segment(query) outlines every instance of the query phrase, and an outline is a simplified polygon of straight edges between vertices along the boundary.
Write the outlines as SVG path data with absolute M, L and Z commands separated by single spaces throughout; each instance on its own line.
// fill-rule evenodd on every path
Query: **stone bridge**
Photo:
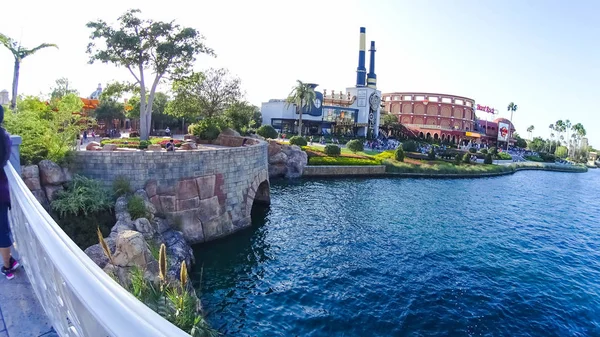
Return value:
M 215 239 L 249 226 L 252 207 L 255 202 L 270 203 L 267 149 L 268 144 L 260 140 L 231 136 L 220 136 L 220 146 L 205 146 L 195 150 L 185 150 L 170 152 L 136 151 L 85 151 L 77 152 L 71 168 L 73 172 L 104 182 L 109 187 L 119 177 L 126 179 L 134 190 L 145 189 L 150 199 L 159 214 L 163 215 L 183 233 L 189 243 L 199 243 Z

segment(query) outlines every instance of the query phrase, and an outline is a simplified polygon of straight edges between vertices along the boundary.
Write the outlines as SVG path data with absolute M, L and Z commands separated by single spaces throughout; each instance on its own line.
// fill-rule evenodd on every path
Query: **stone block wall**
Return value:
M 100 151 L 77 151 L 71 172 L 102 181 L 109 187 L 120 176 L 128 180 L 134 190 L 144 188 L 155 207 L 179 229 L 190 243 L 198 243 L 218 238 L 250 225 L 250 214 L 254 201 L 265 203 L 269 202 L 269 188 L 267 142 L 253 140 L 250 146 L 212 148 L 186 151 L 164 152 L 138 151 L 134 152 Z

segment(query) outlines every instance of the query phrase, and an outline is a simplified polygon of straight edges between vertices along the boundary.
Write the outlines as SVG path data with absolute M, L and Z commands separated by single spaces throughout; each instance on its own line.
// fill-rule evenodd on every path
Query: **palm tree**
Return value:
M 508 149 L 508 145 L 512 136 L 512 127 L 513 113 L 516 112 L 518 107 L 517 106 L 514 102 L 510 102 L 507 108 L 507 110 L 511 112 L 511 117 L 510 119 L 511 125 L 509 128 L 509 135 L 507 143 L 507 151 Z
M 36 47 L 31 49 L 24 48 L 22 45 L 9 37 L 0 33 L 0 44 L 4 45 L 8 50 L 12 53 L 15 60 L 14 64 L 14 68 L 12 90 L 12 97 L 11 101 L 10 108 L 14 111 L 16 104 L 17 96 L 20 65 L 23 59 L 28 56 L 32 55 L 39 50 L 45 48 L 50 47 L 54 47 L 59 48 L 54 44 L 43 43 Z
M 533 138 L 533 134 L 532 134 L 534 129 L 535 129 L 534 125 L 529 126 L 527 129 L 528 134 L 529 132 L 530 138 L 531 139 Z
M 559 138 L 565 138 L 561 136 L 563 135 L 562 134 L 565 130 L 566 129 L 565 124 L 566 123 L 561 120 L 557 120 L 554 125 L 555 125 L 555 130 L 558 134 Z
M 302 111 L 305 106 L 309 111 L 311 110 L 316 98 L 316 94 L 312 85 L 303 82 L 297 79 L 297 84 L 290 93 L 287 98 L 286 103 L 286 107 L 289 107 L 293 103 L 296 107 L 297 113 L 299 114 L 298 127 L 298 135 L 302 137 Z

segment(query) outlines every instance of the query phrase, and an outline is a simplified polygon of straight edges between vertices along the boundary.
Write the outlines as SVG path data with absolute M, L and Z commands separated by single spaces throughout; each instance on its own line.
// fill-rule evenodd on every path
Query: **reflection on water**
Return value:
M 221 240 L 194 247 L 197 263 L 194 274 L 195 286 L 201 288 L 203 304 L 209 321 L 224 334 L 231 336 L 419 336 L 424 335 L 589 336 L 600 335 L 600 256 L 600 169 L 584 174 L 570 174 L 550 172 L 522 172 L 502 178 L 452 180 L 388 179 L 310 180 L 272 184 L 272 207 L 253 210 L 253 227 Z

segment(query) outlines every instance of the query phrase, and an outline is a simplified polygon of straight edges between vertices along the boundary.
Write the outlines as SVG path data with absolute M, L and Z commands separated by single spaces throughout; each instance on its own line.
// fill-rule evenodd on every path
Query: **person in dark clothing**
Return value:
M 3 265 L 0 271 L 4 274 L 7 279 L 11 279 L 15 277 L 13 272 L 19 267 L 18 261 L 11 256 L 11 251 L 12 241 L 10 235 L 10 229 L 8 217 L 8 211 L 10 208 L 10 196 L 7 176 L 3 168 L 5 167 L 10 157 L 11 147 L 11 142 L 10 137 L 4 128 L 0 127 L 0 164 L 2 169 L 0 169 L 0 254 L 2 258 Z M 0 104 L 0 125 L 2 124 L 4 117 L 4 109 Z
M 169 151 L 175 151 L 175 147 L 174 144 L 173 139 L 170 139 L 168 143 L 166 145 L 166 150 Z

